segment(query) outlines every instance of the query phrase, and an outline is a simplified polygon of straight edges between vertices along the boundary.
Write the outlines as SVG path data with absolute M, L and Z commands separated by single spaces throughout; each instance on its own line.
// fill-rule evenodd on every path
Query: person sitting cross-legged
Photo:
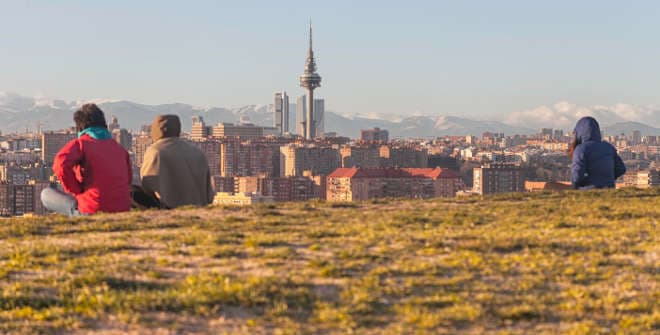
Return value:
M 41 200 L 45 208 L 56 213 L 72 216 L 94 214 L 98 212 L 120 212 L 129 211 L 131 207 L 130 188 L 132 177 L 132 166 L 128 152 L 113 139 L 107 128 L 105 117 L 101 109 L 94 104 L 85 104 L 74 113 L 74 119 L 79 136 L 65 145 L 54 157 L 53 171 L 62 185 L 62 190 L 50 187 L 43 190 L 41 194 Z

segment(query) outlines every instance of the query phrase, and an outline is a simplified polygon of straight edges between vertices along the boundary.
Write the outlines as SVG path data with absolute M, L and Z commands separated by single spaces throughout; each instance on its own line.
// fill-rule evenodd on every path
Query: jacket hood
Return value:
M 583 117 L 578 121 L 574 130 L 576 139 L 577 139 L 578 143 L 583 143 L 587 141 L 601 141 L 601 134 L 598 122 L 592 117 Z
M 112 139 L 112 136 L 107 128 L 99 127 L 89 127 L 77 133 L 79 139 L 82 135 L 87 135 L 94 139 L 99 140 L 103 140 Z
M 151 127 L 151 137 L 154 142 L 164 138 L 175 137 L 179 137 L 181 130 L 181 123 L 179 117 L 176 115 L 158 115 L 155 119 Z

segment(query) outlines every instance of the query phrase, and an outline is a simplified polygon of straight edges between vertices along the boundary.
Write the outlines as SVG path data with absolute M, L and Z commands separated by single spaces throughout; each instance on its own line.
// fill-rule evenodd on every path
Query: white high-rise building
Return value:
M 306 128 L 307 111 L 306 104 L 306 95 L 302 95 L 297 99 L 296 114 L 296 128 L 297 134 L 306 137 Z M 313 117 L 315 125 L 314 132 L 316 137 L 322 137 L 324 133 L 324 105 L 325 107 L 324 99 L 314 99 Z
M 289 133 L 289 102 L 288 95 L 284 91 L 275 93 L 273 109 L 274 115 L 274 127 L 277 128 L 281 135 L 282 134 Z
M 314 99 L 314 108 L 313 112 L 314 116 L 313 116 L 315 124 L 315 137 L 324 137 L 324 105 L 325 107 L 324 99 Z
M 297 99 L 296 112 L 296 133 L 301 136 L 305 138 L 306 130 L 306 103 L 305 98 L 306 100 L 305 94 Z

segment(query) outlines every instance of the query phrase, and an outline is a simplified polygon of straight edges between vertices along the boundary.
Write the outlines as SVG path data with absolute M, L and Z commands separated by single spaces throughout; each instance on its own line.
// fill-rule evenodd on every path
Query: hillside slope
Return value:
M 613 333 L 636 334 L 660 332 L 660 243 L 658 223 L 660 216 L 660 189 L 642 191 L 632 190 L 503 195 L 496 197 L 422 201 L 390 199 L 358 204 L 292 203 L 245 208 L 229 207 L 94 216 L 72 220 L 57 216 L 0 221 L 0 333 L 115 333 L 342 334 L 606 334 Z

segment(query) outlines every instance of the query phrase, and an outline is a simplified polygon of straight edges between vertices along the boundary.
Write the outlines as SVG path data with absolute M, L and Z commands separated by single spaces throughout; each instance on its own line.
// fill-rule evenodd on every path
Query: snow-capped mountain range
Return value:
M 570 130 L 578 118 L 587 115 L 591 115 L 597 118 L 608 134 L 628 133 L 636 129 L 647 135 L 660 135 L 660 129 L 656 128 L 660 123 L 660 109 L 621 104 L 609 107 L 605 106 L 584 107 L 566 102 L 562 102 L 551 106 L 543 106 L 530 110 L 511 113 L 500 120 L 483 121 L 453 116 L 421 115 L 407 116 L 377 115 L 344 115 L 330 111 L 325 112 L 325 130 L 354 138 L 359 137 L 360 130 L 376 127 L 387 129 L 392 137 L 432 137 L 448 135 L 480 135 L 484 132 L 502 132 L 506 134 L 529 134 L 537 132 L 541 127 Z M 207 124 L 212 125 L 218 122 L 238 122 L 245 119 L 257 125 L 272 126 L 273 122 L 270 105 L 248 105 L 237 108 L 224 108 L 220 107 L 202 108 L 180 103 L 156 105 L 148 105 L 119 100 L 104 100 L 68 101 L 56 99 L 34 98 L 11 93 L 0 93 L 0 130 L 4 132 L 21 131 L 27 128 L 35 129 L 39 123 L 45 129 L 60 129 L 72 126 L 72 111 L 85 102 L 95 102 L 103 109 L 108 119 L 115 115 L 123 128 L 136 129 L 145 124 L 149 124 L 157 114 L 178 114 L 182 120 L 184 130 L 190 130 L 192 116 L 203 116 Z M 290 129 L 295 130 L 295 104 L 290 104 Z

